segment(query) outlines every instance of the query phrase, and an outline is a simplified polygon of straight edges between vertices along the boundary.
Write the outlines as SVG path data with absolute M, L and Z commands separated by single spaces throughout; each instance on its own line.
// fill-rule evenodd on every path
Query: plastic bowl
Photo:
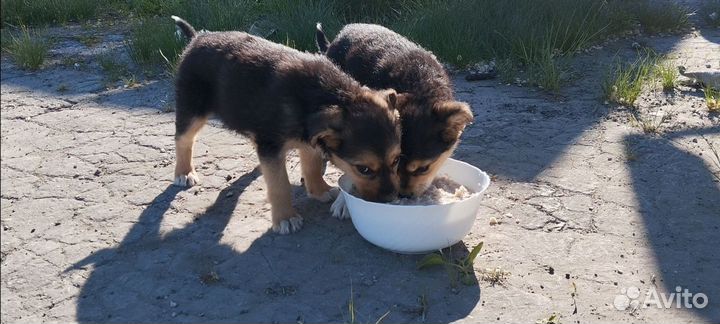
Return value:
M 480 205 L 482 194 L 490 184 L 490 178 L 486 173 L 467 163 L 452 159 L 448 159 L 438 172 L 438 176 L 444 175 L 474 192 L 469 198 L 448 204 L 420 206 L 394 205 L 370 202 L 354 196 L 348 192 L 352 185 L 350 179 L 344 176 L 340 178 L 339 185 L 354 226 L 363 238 L 377 246 L 399 253 L 410 254 L 424 253 L 448 247 L 460 241 L 468 234 L 471 229 Z

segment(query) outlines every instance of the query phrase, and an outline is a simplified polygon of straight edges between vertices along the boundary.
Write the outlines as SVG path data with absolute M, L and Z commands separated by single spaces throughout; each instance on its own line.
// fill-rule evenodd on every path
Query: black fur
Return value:
M 316 44 L 320 52 L 323 53 L 327 52 L 329 42 L 324 33 L 321 23 L 317 23 L 316 28 Z
M 402 152 L 404 161 L 434 159 L 444 152 L 453 149 L 465 125 L 473 120 L 472 114 L 466 104 L 455 101 L 449 76 L 433 54 L 400 35 L 382 26 L 367 24 L 349 24 L 342 29 L 330 45 L 321 46 L 326 35 L 319 28 L 315 36 L 319 47 L 329 58 L 361 83 L 376 89 L 392 88 L 401 93 L 407 93 L 406 103 L 401 105 L 402 135 Z
M 373 152 L 379 157 L 387 156 L 389 148 L 399 143 L 400 133 L 399 126 L 387 104 L 387 95 L 363 87 L 329 61 L 325 56 L 305 53 L 241 32 L 209 32 L 198 34 L 190 41 L 179 62 L 176 83 L 176 136 L 184 133 L 194 117 L 216 114 L 227 127 L 252 138 L 261 157 L 276 157 L 288 141 L 299 141 L 318 145 L 329 154 L 346 160 L 364 152 Z M 314 142 L 317 134 L 330 131 L 333 135 L 333 143 L 327 142 L 324 137 Z M 176 20 L 181 28 L 190 35 L 194 29 L 182 20 Z M 391 196 L 395 189 L 386 182 L 384 188 L 386 196 Z M 378 104 L 377 98 L 382 98 L 384 106 Z
M 176 16 L 171 16 L 172 19 L 175 20 L 176 25 L 188 39 L 191 39 L 195 37 L 197 33 L 196 31 L 189 23 L 182 19 Z

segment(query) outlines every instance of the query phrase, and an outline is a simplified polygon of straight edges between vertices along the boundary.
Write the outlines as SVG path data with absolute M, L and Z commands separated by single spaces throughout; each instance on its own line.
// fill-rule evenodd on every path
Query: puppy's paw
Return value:
M 280 234 L 284 235 L 292 233 L 299 231 L 302 227 L 303 223 L 303 218 L 299 215 L 290 218 L 282 221 L 278 224 L 273 225 L 273 231 Z
M 339 195 L 333 203 L 330 208 L 331 214 L 332 216 L 341 220 L 350 218 L 350 214 L 347 208 L 343 195 Z
M 193 171 L 185 175 L 180 175 L 176 176 L 174 181 L 173 184 L 177 186 L 184 187 L 191 187 L 199 183 L 199 177 L 195 171 Z
M 308 192 L 309 197 L 324 203 L 327 203 L 332 201 L 338 197 L 339 193 L 339 188 L 336 187 L 332 187 L 327 191 L 319 195 L 315 195 Z

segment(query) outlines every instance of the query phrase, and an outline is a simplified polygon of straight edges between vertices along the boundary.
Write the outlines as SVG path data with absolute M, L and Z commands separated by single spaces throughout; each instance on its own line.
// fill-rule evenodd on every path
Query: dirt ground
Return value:
M 2 323 L 80 322 L 351 322 L 348 304 L 354 305 L 356 322 L 375 322 L 386 314 L 383 322 L 534 322 L 558 314 L 564 323 L 633 322 L 720 323 L 720 228 L 720 115 L 707 112 L 701 92 L 683 87 L 670 94 L 648 89 L 639 101 L 644 120 L 656 123 L 660 134 L 645 134 L 626 110 L 602 102 L 600 82 L 615 59 L 635 56 L 634 42 L 672 56 L 688 68 L 720 68 L 720 30 L 701 30 L 677 36 L 618 40 L 578 57 L 570 70 L 574 73 L 559 95 L 549 95 L 535 88 L 503 85 L 495 81 L 465 82 L 462 73 L 453 77 L 459 98 L 471 103 L 477 121 L 466 130 L 454 157 L 480 167 L 494 177 L 471 233 L 453 249 L 459 254 L 481 241 L 486 245 L 475 263 L 478 284 L 454 284 L 443 269 L 416 270 L 420 256 L 394 254 L 375 247 L 358 235 L 349 220 L 342 221 L 329 217 L 329 205 L 306 199 L 300 180 L 297 156 L 290 156 L 288 166 L 294 186 L 294 201 L 306 221 L 302 231 L 285 237 L 269 232 L 269 206 L 265 199 L 264 183 L 251 143 L 214 122 L 201 132 L 195 154 L 203 184 L 185 191 L 171 185 L 174 162 L 172 84 L 166 79 L 142 81 L 135 87 L 107 87 L 94 57 L 98 53 L 121 50 L 123 35 L 108 29 L 97 44 L 84 45 L 75 38 L 86 31 L 73 26 L 51 30 L 56 37 L 49 66 L 37 73 L 21 71 L 3 53 L 1 93 Z M 642 307 L 646 292 L 668 296 L 679 288 L 708 296 L 705 308 Z M 509 272 L 507 279 L 495 285 L 483 277 L 484 270 L 496 268 Z M 340 173 L 331 167 L 326 177 L 336 180 Z

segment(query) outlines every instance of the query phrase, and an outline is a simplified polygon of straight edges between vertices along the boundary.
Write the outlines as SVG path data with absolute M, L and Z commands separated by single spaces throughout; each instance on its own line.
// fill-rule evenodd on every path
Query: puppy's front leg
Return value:
M 328 185 L 323 178 L 325 163 L 320 152 L 316 149 L 308 146 L 299 149 L 299 152 L 301 164 L 301 170 L 304 181 L 304 183 L 308 196 L 322 202 L 330 202 L 338 195 L 339 190 Z
M 178 186 L 187 187 L 195 186 L 199 182 L 199 178 L 193 166 L 193 149 L 196 137 L 198 133 L 206 123 L 207 117 L 193 117 L 189 119 L 185 116 L 179 114 L 176 121 L 177 126 L 176 135 L 176 158 L 175 177 L 174 184 Z
M 281 234 L 287 234 L 298 231 L 302 227 L 303 221 L 302 217 L 296 212 L 292 205 L 291 198 L 291 189 L 285 164 L 285 158 L 284 154 L 279 154 L 275 156 L 266 156 L 259 154 L 262 172 L 264 176 L 268 192 L 268 199 L 271 205 L 272 222 L 274 231 Z

